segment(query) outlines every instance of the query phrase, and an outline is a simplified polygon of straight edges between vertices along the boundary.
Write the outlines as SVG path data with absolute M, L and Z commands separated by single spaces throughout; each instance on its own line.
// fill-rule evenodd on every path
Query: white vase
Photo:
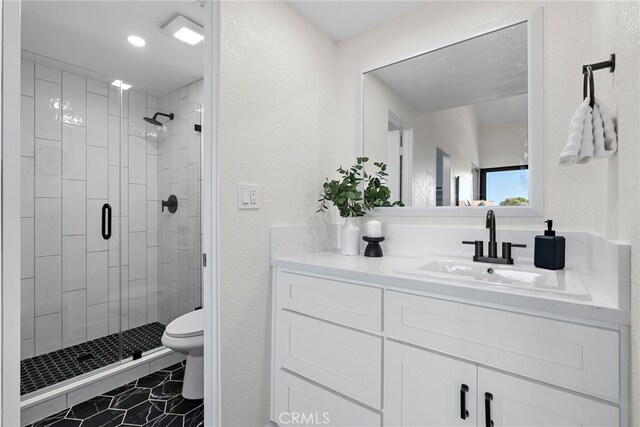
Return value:
M 359 255 L 360 241 L 360 229 L 356 223 L 356 217 L 345 217 L 345 223 L 341 230 L 341 255 L 355 256 Z

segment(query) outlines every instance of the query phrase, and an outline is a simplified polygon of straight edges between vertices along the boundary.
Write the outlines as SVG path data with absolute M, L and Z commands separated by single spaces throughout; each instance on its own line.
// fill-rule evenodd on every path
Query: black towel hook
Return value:
M 615 71 L 616 61 L 616 55 L 611 53 L 609 61 L 605 61 L 591 64 L 583 65 L 582 68 L 582 74 L 586 74 L 587 67 L 591 67 L 594 72 L 601 69 L 609 68 L 610 73 L 613 73 Z
M 609 70 L 612 74 L 614 72 L 616 64 L 616 55 L 611 53 L 609 61 L 606 61 L 585 65 L 582 66 L 583 81 L 583 99 L 586 99 L 588 94 L 590 97 L 590 106 L 593 108 L 595 100 L 594 82 L 593 75 L 593 71 L 609 68 Z M 589 85 L 589 95 L 587 92 L 587 78 Z
M 590 102 L 589 104 L 592 109 L 595 101 L 595 91 L 594 86 L 593 71 L 591 66 L 586 66 L 586 71 L 583 76 L 583 100 L 590 96 Z M 589 86 L 589 90 L 587 93 L 587 80 Z

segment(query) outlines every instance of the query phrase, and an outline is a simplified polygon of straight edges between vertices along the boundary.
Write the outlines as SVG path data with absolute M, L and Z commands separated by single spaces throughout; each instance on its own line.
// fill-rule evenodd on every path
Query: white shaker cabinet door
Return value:
M 619 426 L 619 410 L 616 406 L 607 404 L 555 388 L 480 367 L 478 371 L 478 407 L 480 415 L 478 421 L 478 426 L 508 427 L 525 426 L 547 427 L 582 426 Z
M 476 404 L 476 379 L 477 369 L 476 365 L 391 341 L 385 341 L 384 402 L 383 426 L 476 426 L 477 415 Z

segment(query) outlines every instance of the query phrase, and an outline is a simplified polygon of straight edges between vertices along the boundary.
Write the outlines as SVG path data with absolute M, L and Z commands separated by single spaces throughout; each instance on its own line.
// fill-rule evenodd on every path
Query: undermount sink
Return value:
M 583 299 L 590 299 L 590 295 L 582 282 L 578 273 L 565 270 L 546 270 L 532 267 L 476 262 L 450 258 L 437 258 L 424 260 L 414 268 L 395 269 L 394 273 L 416 276 L 452 279 L 468 284 L 485 285 L 502 288 L 518 290 L 551 293 Z

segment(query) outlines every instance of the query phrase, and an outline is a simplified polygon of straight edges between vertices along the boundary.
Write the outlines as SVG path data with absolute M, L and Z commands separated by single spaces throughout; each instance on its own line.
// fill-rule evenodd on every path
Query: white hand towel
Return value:
M 609 158 L 617 151 L 617 136 L 611 114 L 607 106 L 600 100 L 596 98 L 594 105 L 594 158 L 598 159 Z
M 576 164 L 584 164 L 588 163 L 593 156 L 594 152 L 593 118 L 593 110 L 591 106 L 589 106 L 586 111 L 584 118 L 583 130 L 582 135 L 581 143 L 579 153 L 576 159 Z
M 586 98 L 580 105 L 572 117 L 569 128 L 569 136 L 566 144 L 561 153 L 559 160 L 560 165 L 567 166 L 576 163 L 581 146 L 583 134 L 585 116 L 588 109 L 590 109 L 589 102 L 589 98 Z
M 601 158 L 605 150 L 604 147 L 604 126 L 601 114 L 598 103 L 595 101 L 593 109 L 593 134 L 594 154 L 594 158 Z

